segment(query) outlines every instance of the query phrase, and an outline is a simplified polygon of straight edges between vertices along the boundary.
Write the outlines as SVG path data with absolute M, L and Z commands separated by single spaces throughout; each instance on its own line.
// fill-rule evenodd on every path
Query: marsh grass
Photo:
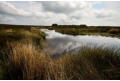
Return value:
M 37 45 L 39 45 L 41 41 L 44 41 L 45 40 L 45 36 L 46 36 L 42 31 L 41 33 L 40 29 L 34 28 L 34 30 L 19 29 L 15 28 L 17 29 L 10 28 L 12 29 L 8 29 L 0 30 L 0 49 L 2 49 L 3 48 L 4 50 L 4 46 L 6 49 L 7 43 L 7 42 L 11 42 L 23 40 L 29 43 L 29 41 L 31 41 Z
M 107 26 L 109 27 L 105 26 L 107 27 L 101 26 L 96 27 L 98 26 L 89 26 L 85 27 L 75 26 L 69 25 L 67 26 L 59 26 L 53 27 L 55 26 L 41 27 L 42 28 L 46 28 L 51 30 L 55 30 L 56 31 L 64 34 L 75 35 L 98 35 L 107 36 L 111 36 L 114 37 L 112 36 L 116 37 L 120 37 L 120 28 L 118 27 L 111 27 Z
M 11 29 L 7 28 L 8 29 L 0 30 L 0 79 L 20 79 L 33 80 L 37 79 L 44 80 L 51 80 L 49 79 L 56 80 L 75 80 L 80 79 L 84 80 L 85 79 L 89 80 L 94 79 L 98 80 L 99 79 L 120 79 L 120 56 L 118 52 L 119 51 L 114 51 L 114 49 L 109 49 L 103 48 L 105 49 L 99 48 L 95 48 L 85 47 L 77 53 L 67 53 L 55 59 L 51 58 L 51 56 L 50 55 L 45 53 L 42 49 L 42 47 L 40 43 L 45 39 L 45 34 L 38 29 L 40 28 L 25 29 L 19 29 L 15 28 Z M 84 31 L 83 34 L 88 31 L 88 28 L 78 29 L 73 27 L 73 30 L 68 30 L 66 29 L 64 30 L 61 28 L 55 30 L 66 33 L 66 31 L 69 33 L 76 34 L 80 34 L 83 30 Z M 96 29 L 94 28 L 90 28 L 89 31 L 95 33 Z M 102 32 L 108 31 L 108 29 L 107 28 L 103 30 L 101 29 L 97 31 Z M 76 29 L 77 29 L 77 33 L 75 33 L 76 31 Z
M 55 80 L 64 80 L 68 79 L 71 80 L 76 80 L 80 79 L 84 80 L 85 79 L 89 80 L 94 79 L 120 79 L 120 68 L 119 70 L 120 64 L 120 57 L 117 53 L 112 50 L 97 48 L 93 48 L 85 47 L 80 51 L 76 54 L 67 54 L 56 59 L 51 58 L 49 55 L 44 53 L 45 52 L 41 50 L 32 44 L 31 43 L 27 44 L 19 43 L 14 44 L 16 45 L 12 44 L 10 55 L 9 53 L 8 58 L 4 63 L 4 70 L 6 74 L 7 79 L 42 79 L 46 80 L 50 79 Z
M 49 55 L 47 55 L 39 49 L 34 46 L 32 45 L 34 44 L 26 44 L 18 43 L 14 45 L 13 45 L 11 49 L 11 51 L 6 62 L 5 63 L 5 72 L 6 74 L 8 79 L 64 79 L 62 75 L 62 67 L 59 67 L 59 64 L 58 64 L 49 57 Z
M 70 75 L 74 77 L 71 79 L 118 79 L 120 78 L 119 74 L 120 70 L 119 68 L 120 66 L 119 62 L 120 64 L 120 57 L 118 53 L 114 52 L 113 51 L 113 50 L 104 49 L 98 48 L 92 48 L 84 47 L 84 49 L 77 54 L 69 55 L 66 56 L 65 60 L 68 59 L 68 60 L 64 62 L 67 68 L 66 69 L 68 70 L 65 70 L 67 73 L 69 77 Z M 70 67 L 72 68 L 68 68 L 68 64 Z M 71 73 L 68 72 L 71 71 Z
M 112 34 L 120 34 L 120 30 L 119 29 L 111 28 L 108 32 Z

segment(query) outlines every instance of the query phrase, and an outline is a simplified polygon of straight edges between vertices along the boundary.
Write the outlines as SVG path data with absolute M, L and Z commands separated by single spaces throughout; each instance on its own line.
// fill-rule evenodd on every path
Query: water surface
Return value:
M 115 51 L 119 51 L 120 47 L 120 39 L 118 38 L 109 37 L 101 36 L 84 35 L 79 35 L 75 36 L 71 35 L 63 34 L 60 33 L 55 31 L 55 30 L 42 29 L 42 31 L 46 33 L 47 34 L 46 39 L 47 39 L 48 47 L 46 49 L 47 51 L 53 54 L 63 54 L 61 53 L 76 51 L 80 50 L 80 48 L 84 46 L 91 47 L 100 47 L 104 49 L 105 48 L 113 48 L 117 50 Z

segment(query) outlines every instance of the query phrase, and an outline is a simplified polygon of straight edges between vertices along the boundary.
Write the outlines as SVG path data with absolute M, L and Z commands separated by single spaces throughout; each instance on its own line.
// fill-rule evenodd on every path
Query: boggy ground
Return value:
M 91 48 L 89 48 L 85 46 L 82 51 L 80 51 L 76 54 L 70 54 L 72 53 L 66 54 L 56 59 L 51 58 L 51 56 L 47 53 L 42 50 L 42 46 L 41 43 L 45 42 L 45 37 L 46 35 L 37 28 L 32 27 L 28 28 L 24 27 L 19 28 L 15 27 L 14 28 L 8 27 L 9 28 L 3 27 L 0 31 L 0 79 L 34 79 L 42 79 L 46 80 L 50 79 L 55 80 L 71 80 L 83 79 L 81 80 L 88 79 L 86 80 L 97 79 L 120 79 L 120 56 L 118 52 L 114 51 L 114 49 Z M 63 29 L 58 29 L 61 30 Z
M 73 25 L 68 26 L 66 25 L 64 26 L 50 26 L 40 27 L 42 28 L 46 28 L 51 30 L 55 30 L 57 32 L 64 33 L 62 34 L 76 35 L 96 35 L 109 36 L 116 37 L 120 37 L 120 27 L 105 26 L 87 26 L 83 27 L 79 26 L 73 26 L 75 25 L 71 26 Z

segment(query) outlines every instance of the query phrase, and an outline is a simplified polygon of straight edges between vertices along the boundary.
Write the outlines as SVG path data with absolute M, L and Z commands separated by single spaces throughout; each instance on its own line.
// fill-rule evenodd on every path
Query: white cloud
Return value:
M 14 15 L 17 16 L 15 15 L 24 16 L 29 16 L 30 14 L 22 9 L 18 9 L 13 5 L 7 2 L 0 2 L 0 14 L 10 15 Z
M 0 2 L 0 22 L 6 22 L 14 24 L 26 24 L 43 25 L 50 25 L 54 23 L 63 24 L 79 24 L 96 25 L 120 25 L 119 21 L 120 16 L 119 13 L 118 2 L 114 3 L 115 4 L 118 6 L 113 5 L 111 6 L 112 3 L 110 2 L 102 2 L 104 6 L 103 8 L 97 9 L 96 7 L 92 7 L 97 3 L 102 3 L 100 2 L 85 2 L 77 1 L 63 2 L 65 1 L 59 2 L 47 2 L 40 1 L 42 2 L 14 2 L 14 4 L 11 2 Z M 23 8 L 22 4 L 25 3 L 23 4 L 27 6 L 24 6 Z M 3 18 L 4 16 L 4 20 Z M 14 23 L 13 21 L 14 19 Z

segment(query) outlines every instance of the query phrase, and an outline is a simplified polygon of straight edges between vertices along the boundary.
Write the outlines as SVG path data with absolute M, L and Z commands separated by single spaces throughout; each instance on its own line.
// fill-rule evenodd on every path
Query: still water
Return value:
M 55 31 L 56 30 L 40 29 L 47 34 L 46 38 L 47 42 L 47 46 L 46 51 L 51 53 L 52 54 L 61 54 L 67 52 L 73 52 L 73 51 L 75 52 L 79 50 L 80 50 L 80 48 L 84 46 L 91 47 L 100 47 L 104 49 L 105 48 L 113 48 L 117 50 L 115 51 L 119 51 L 120 47 L 120 39 L 118 38 L 109 37 L 101 36 L 84 35 L 79 35 L 75 36 L 71 35 L 63 34 L 60 33 Z

